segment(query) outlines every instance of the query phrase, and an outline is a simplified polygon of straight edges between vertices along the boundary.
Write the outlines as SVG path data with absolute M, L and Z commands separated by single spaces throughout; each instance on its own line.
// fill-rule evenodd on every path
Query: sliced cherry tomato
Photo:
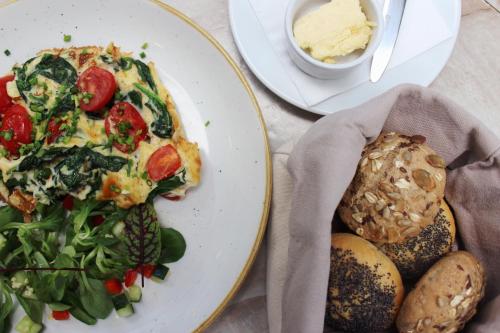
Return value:
M 137 271 L 132 269 L 128 269 L 125 274 L 124 281 L 124 283 L 127 288 L 133 285 L 134 285 L 138 275 L 138 273 Z
M 97 226 L 101 225 L 105 220 L 103 216 L 101 215 L 97 215 L 92 217 L 91 222 L 92 226 L 96 227 Z
M 146 164 L 147 171 L 150 179 L 154 181 L 158 181 L 162 179 L 167 178 L 173 175 L 181 166 L 181 159 L 174 146 L 169 144 L 158 149 L 151 155 Z
M 57 311 L 56 310 L 52 311 L 52 317 L 56 320 L 67 320 L 70 318 L 70 314 L 68 310 L 61 311 Z
M 143 276 L 147 278 L 151 278 L 156 268 L 156 266 L 155 265 L 147 264 L 140 267 L 138 268 L 138 272 L 139 272 L 144 275 Z
M 62 135 L 62 131 L 60 129 L 61 126 L 64 122 L 59 119 L 53 118 L 52 117 L 48 123 L 47 131 L 48 129 L 47 143 L 50 144 L 54 142 Z
M 104 281 L 104 285 L 108 293 L 112 295 L 116 295 L 121 293 L 123 289 L 121 282 L 117 279 L 116 278 L 112 278 Z
M 140 142 L 146 138 L 148 133 L 148 127 L 147 125 L 137 110 L 130 103 L 124 102 L 119 102 L 113 106 L 105 120 L 105 129 L 107 136 L 114 135 L 113 145 L 119 150 L 125 153 L 130 153 L 136 150 Z
M 17 155 L 21 144 L 27 144 L 32 142 L 32 123 L 29 114 L 23 106 L 16 104 L 10 106 L 4 114 L 4 116 L 0 130 L 3 133 L 0 137 L 0 141 L 5 148 L 9 151 L 11 155 Z
M 77 83 L 78 90 L 84 94 L 84 98 L 80 102 L 80 108 L 88 112 L 94 112 L 103 108 L 111 99 L 114 96 L 116 88 L 116 83 L 114 75 L 110 72 L 104 69 L 94 66 L 84 71 L 79 77 Z
M 73 197 L 70 195 L 66 195 L 63 200 L 63 207 L 67 210 L 72 210 L 74 205 Z
M 7 95 L 7 91 L 6 87 L 7 83 L 14 80 L 14 75 L 9 75 L 0 78 L 0 113 L 2 113 L 6 111 L 12 104 L 12 100 L 8 94 Z
M 164 193 L 166 194 L 161 194 L 162 197 L 171 201 L 181 201 L 179 200 L 183 199 L 183 197 L 178 195 L 170 195 L 172 194 Z

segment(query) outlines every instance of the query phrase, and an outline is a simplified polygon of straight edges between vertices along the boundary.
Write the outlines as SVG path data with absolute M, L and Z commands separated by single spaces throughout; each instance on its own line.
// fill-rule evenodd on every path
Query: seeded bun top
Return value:
M 422 332 L 433 333 L 456 332 L 462 329 L 467 321 L 475 314 L 477 304 L 484 295 L 485 283 L 485 274 L 481 263 L 471 254 L 465 251 L 456 251 L 448 254 L 433 265 L 418 282 L 415 287 L 406 297 L 397 318 L 396 325 L 400 333 L 413 333 Z
M 425 143 L 425 137 L 419 135 L 411 136 L 383 132 L 375 141 L 365 147 L 355 177 L 344 195 L 339 207 L 339 213 L 341 218 L 348 227 L 364 238 L 379 243 L 388 243 L 401 242 L 407 239 L 418 235 L 424 227 L 432 223 L 439 210 L 440 203 L 443 199 L 446 180 L 445 163 L 443 159 Z

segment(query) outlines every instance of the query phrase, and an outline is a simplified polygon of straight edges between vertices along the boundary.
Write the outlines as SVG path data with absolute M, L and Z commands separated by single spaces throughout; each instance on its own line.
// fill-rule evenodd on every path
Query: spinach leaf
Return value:
M 97 320 L 82 309 L 82 308 L 76 306 L 74 307 L 73 307 L 69 310 L 72 316 L 84 323 L 88 325 L 95 325 L 97 322 Z
M 136 90 L 132 90 L 127 94 L 126 98 L 130 100 L 134 105 L 141 109 L 143 106 L 142 99 L 142 95 L 138 92 Z
M 148 197 L 148 201 L 153 200 L 157 195 L 167 193 L 185 184 L 186 183 L 185 178 L 185 170 L 182 170 L 181 172 L 168 178 L 159 181 L 154 189 L 149 193 Z
M 140 77 L 143 82 L 147 83 L 150 88 L 157 94 L 158 92 L 157 88 L 151 73 L 150 69 L 146 64 L 139 60 L 134 60 L 134 64 L 135 64 Z
M 161 252 L 160 257 L 158 261 L 161 264 L 175 262 L 182 258 L 184 256 L 186 249 L 186 243 L 184 238 L 181 233 L 174 229 L 170 228 L 161 228 Z
M 19 303 L 22 307 L 31 320 L 37 323 L 41 324 L 43 319 L 43 314 L 44 306 L 45 304 L 40 301 L 36 300 L 29 299 L 22 296 L 18 293 L 16 293 L 16 297 Z
M 152 127 L 152 132 L 156 135 L 161 138 L 168 138 L 172 137 L 173 133 L 173 123 L 172 118 L 168 111 L 167 106 L 161 99 L 160 97 L 150 90 L 143 86 L 135 82 L 134 86 L 140 91 L 148 97 L 149 99 L 146 105 L 152 112 L 155 119 L 151 125 Z
M 31 83 L 30 83 L 28 78 L 27 71 L 29 65 L 32 61 L 36 59 L 37 58 L 31 58 L 22 65 L 24 66 L 14 68 L 14 70 L 16 74 L 16 85 L 18 89 L 18 90 L 25 101 L 27 101 L 27 97 L 25 93 L 27 91 L 31 90 Z
M 0 332 L 3 333 L 8 331 L 9 321 L 9 317 L 13 309 L 13 302 L 5 281 L 0 281 Z
M 42 164 L 50 162 L 57 158 L 66 156 L 71 154 L 75 151 L 77 147 L 70 147 L 72 148 L 64 147 L 52 147 L 45 149 L 40 149 L 39 151 L 31 153 L 25 157 L 17 167 L 17 171 L 26 171 L 36 169 L 38 169 Z
M 93 199 L 88 199 L 83 201 L 78 201 L 76 206 L 71 213 L 70 218 L 73 222 L 73 229 L 75 233 L 78 233 L 81 228 L 86 221 L 92 211 L 100 204 L 97 200 Z
M 128 258 L 130 262 L 130 266 L 141 266 L 145 264 L 156 263 L 160 255 L 161 249 L 160 226 L 153 204 L 148 202 L 144 204 L 138 205 L 131 208 L 125 222 L 125 238 L 124 242 L 127 248 Z
M 100 183 L 102 170 L 106 170 L 115 172 L 118 171 L 127 164 L 128 160 L 122 157 L 116 156 L 105 156 L 87 147 L 80 147 L 74 146 L 70 148 L 64 147 L 54 147 L 45 149 L 41 149 L 26 156 L 17 168 L 17 171 L 26 171 L 36 169 L 40 169 L 45 164 L 51 163 L 60 158 L 65 157 L 55 165 L 54 169 L 56 173 L 54 176 L 56 181 L 60 180 L 68 189 L 72 190 L 80 186 L 89 185 L 96 188 Z
M 23 222 L 23 218 L 22 213 L 18 210 L 10 206 L 4 206 L 0 208 L 0 230 L 5 225 L 12 222 Z
M 103 62 L 107 64 L 113 64 L 113 59 L 110 57 L 106 55 L 101 55 L 100 57 Z
M 133 59 L 129 57 L 122 57 L 121 59 L 120 57 L 119 65 L 122 70 L 126 71 L 131 69 L 133 62 L 134 64 L 134 59 Z
M 24 188 L 27 184 L 27 177 L 28 176 L 24 175 L 20 178 L 22 179 L 13 178 L 9 178 L 6 182 L 5 184 L 6 186 L 9 190 L 13 190 L 14 188 L 19 187 Z
M 113 304 L 111 298 L 104 287 L 103 282 L 97 279 L 87 278 L 88 286 L 83 286 L 86 284 L 80 284 L 80 300 L 84 310 L 90 315 L 95 318 L 102 319 L 107 318 L 113 309 Z
M 50 79 L 60 84 L 71 86 L 75 84 L 77 79 L 77 73 L 74 67 L 67 61 L 64 58 L 50 54 L 46 54 L 42 56 L 41 61 L 35 66 L 35 70 L 30 75 L 30 77 L 34 77 L 38 74 Z
M 64 299 L 64 303 L 68 303 L 72 305 L 71 309 L 69 310 L 72 316 L 73 316 L 77 319 L 88 325 L 94 325 L 98 322 L 97 321 L 94 317 L 89 314 L 84 310 L 79 298 L 74 292 L 68 291 L 70 292 L 67 292 Z
M 64 295 L 66 288 L 68 279 L 61 275 L 59 271 L 54 272 L 45 272 L 45 274 L 35 278 L 31 279 L 30 283 L 33 288 L 38 300 L 48 303 L 57 302 L 61 301 Z
M 122 167 L 128 163 L 128 160 L 122 157 L 116 156 L 106 156 L 92 150 L 87 147 L 82 148 L 83 154 L 87 154 L 93 166 L 115 172 L 119 171 Z

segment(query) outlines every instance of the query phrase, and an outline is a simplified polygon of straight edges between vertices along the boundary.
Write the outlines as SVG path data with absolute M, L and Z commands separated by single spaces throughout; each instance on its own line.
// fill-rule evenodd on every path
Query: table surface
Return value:
M 429 87 L 449 97 L 485 123 L 493 131 L 500 137 L 500 60 L 500 0 L 462 0 L 462 14 L 460 30 L 455 48 L 448 63 L 438 77 Z M 190 17 L 215 37 L 237 62 L 249 80 L 259 101 L 268 130 L 272 152 L 288 141 L 298 139 L 320 116 L 299 109 L 283 101 L 261 84 L 248 68 L 239 54 L 230 32 L 227 0 L 163 0 Z M 263 284 L 251 283 L 265 278 L 265 260 L 258 260 L 258 265 L 254 267 L 247 281 L 233 301 L 223 314 L 208 331 L 213 332 L 262 332 L 267 330 L 267 318 L 265 310 L 265 288 Z M 240 303 L 247 303 L 243 308 Z

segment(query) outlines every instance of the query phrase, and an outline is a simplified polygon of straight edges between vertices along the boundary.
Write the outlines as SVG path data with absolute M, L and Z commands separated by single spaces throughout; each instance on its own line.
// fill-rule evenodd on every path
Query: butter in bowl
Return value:
M 333 79 L 342 77 L 347 75 L 361 64 L 372 57 L 381 40 L 384 24 L 382 10 L 376 0 L 291 0 L 288 6 L 285 21 L 285 26 L 288 44 L 288 52 L 291 58 L 300 69 L 308 74 L 321 79 Z

